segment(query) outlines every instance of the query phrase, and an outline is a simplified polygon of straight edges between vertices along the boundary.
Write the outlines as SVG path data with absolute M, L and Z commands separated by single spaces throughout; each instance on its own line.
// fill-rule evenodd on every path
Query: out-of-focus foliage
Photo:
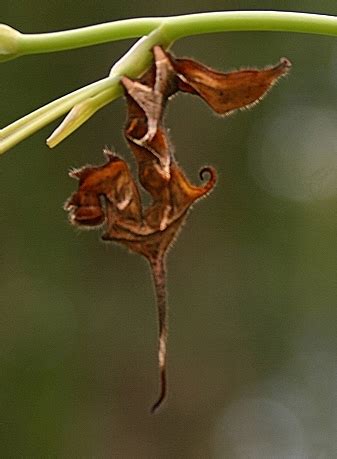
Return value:
M 258 107 L 225 119 L 216 118 L 203 103 L 189 96 L 176 98 L 170 105 L 167 122 L 176 146 L 176 157 L 194 180 L 201 165 L 212 164 L 219 170 L 220 180 L 214 194 L 197 206 L 169 258 L 170 327 L 169 350 L 170 397 L 158 416 L 149 416 L 148 409 L 157 391 L 156 344 L 156 316 L 149 274 L 145 263 L 116 246 L 101 244 L 96 233 L 78 233 L 68 225 L 62 205 L 75 186 L 67 175 L 68 168 L 102 161 L 101 150 L 106 143 L 131 161 L 121 133 L 125 115 L 122 99 L 105 109 L 55 150 L 49 151 L 43 142 L 54 126 L 47 128 L 0 158 L 1 235 L 0 406 L 0 440 L 2 457 L 40 457 L 235 458 L 334 457 L 336 451 L 337 373 L 337 142 L 336 138 L 337 100 L 337 42 L 335 38 L 278 33 L 229 33 L 189 38 L 175 44 L 173 52 L 195 58 L 221 70 L 275 63 L 282 55 L 294 62 L 292 71 Z M 249 1 L 162 1 L 30 2 L 4 1 L 0 20 L 28 33 L 58 30 L 128 17 L 175 14 L 222 9 L 278 9 L 337 14 L 335 2 L 273 0 Z M 126 41 L 70 52 L 26 57 L 1 65 L 1 122 L 3 126 L 44 103 L 107 74 L 113 62 L 132 45 Z

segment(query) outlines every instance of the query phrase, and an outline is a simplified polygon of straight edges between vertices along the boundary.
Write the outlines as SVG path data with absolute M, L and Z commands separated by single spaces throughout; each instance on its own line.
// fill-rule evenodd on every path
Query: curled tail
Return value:
M 204 166 L 199 172 L 199 176 L 201 180 L 205 180 L 204 179 L 205 174 L 208 174 L 210 176 L 208 180 L 204 185 L 202 188 L 203 188 L 203 193 L 209 193 L 214 187 L 216 183 L 217 179 L 217 173 L 215 168 L 211 166 Z

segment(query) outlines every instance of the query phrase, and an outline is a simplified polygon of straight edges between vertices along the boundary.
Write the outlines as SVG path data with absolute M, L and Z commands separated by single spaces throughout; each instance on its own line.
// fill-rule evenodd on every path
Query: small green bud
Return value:
M 21 33 L 9 26 L 5 24 L 0 24 L 0 63 L 13 59 L 19 56 L 19 44 Z
M 49 148 L 53 148 L 61 142 L 68 136 L 77 129 L 95 113 L 100 107 L 95 103 L 95 97 L 91 97 L 75 105 L 55 131 L 51 135 L 46 142 Z

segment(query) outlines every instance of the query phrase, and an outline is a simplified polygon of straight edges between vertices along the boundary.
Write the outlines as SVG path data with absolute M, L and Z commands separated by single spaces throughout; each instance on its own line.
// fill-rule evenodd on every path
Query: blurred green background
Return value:
M 106 143 L 132 162 L 121 133 L 126 111 L 122 99 L 108 106 L 53 151 L 44 142 L 58 122 L 28 139 L 0 158 L 1 241 L 0 384 L 0 457 L 230 458 L 337 458 L 337 248 L 337 94 L 337 39 L 328 37 L 256 32 L 218 34 L 188 38 L 175 43 L 173 50 L 178 56 L 189 56 L 222 70 L 276 63 L 284 55 L 293 62 L 293 69 L 259 106 L 225 119 L 216 118 L 199 99 L 179 96 L 170 104 L 167 122 L 179 161 L 195 184 L 200 166 L 212 163 L 219 171 L 219 184 L 210 197 L 197 204 L 169 257 L 170 336 L 169 341 L 169 398 L 159 414 L 151 417 L 148 409 L 157 397 L 157 318 L 148 269 L 144 261 L 119 247 L 99 242 L 99 232 L 78 232 L 68 224 L 62 205 L 77 184 L 67 176 L 69 168 L 102 161 L 102 149 Z M 336 1 L 239 0 L 213 1 L 190 0 L 124 1 L 4 0 L 0 20 L 26 33 L 48 32 L 136 16 L 167 15 L 216 10 L 275 9 L 337 14 Z M 56 54 L 24 57 L 1 65 L 1 123 L 2 127 L 47 102 L 107 75 L 112 64 L 132 45 L 130 40 Z

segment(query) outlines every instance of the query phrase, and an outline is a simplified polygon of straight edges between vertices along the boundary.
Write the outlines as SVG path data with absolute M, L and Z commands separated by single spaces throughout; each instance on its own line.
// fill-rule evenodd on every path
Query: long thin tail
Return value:
M 167 390 L 166 369 L 166 364 L 168 328 L 168 309 L 167 300 L 165 259 L 159 256 L 149 260 L 151 268 L 154 285 L 158 313 L 159 333 L 159 337 L 158 358 L 160 377 L 160 394 L 158 399 L 151 408 L 152 413 L 156 412 L 161 405 L 165 398 Z

